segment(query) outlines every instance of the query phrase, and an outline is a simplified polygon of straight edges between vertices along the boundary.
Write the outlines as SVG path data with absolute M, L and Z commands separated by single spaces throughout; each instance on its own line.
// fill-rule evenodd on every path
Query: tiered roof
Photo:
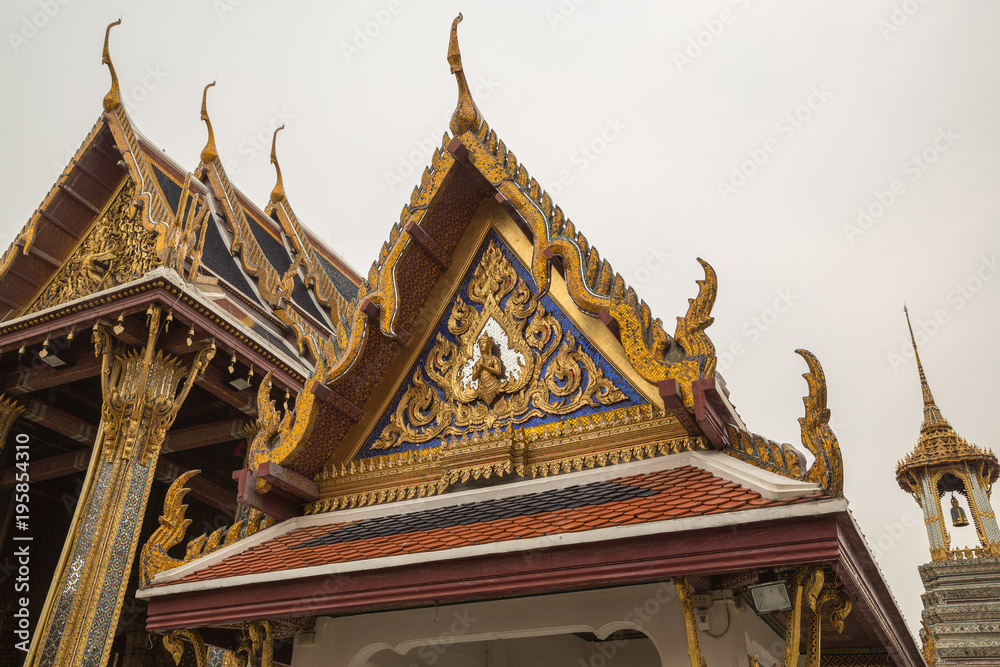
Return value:
M 992 451 L 969 443 L 957 433 L 943 416 L 935 401 L 924 371 L 907 313 L 907 322 L 909 327 L 920 380 L 923 400 L 923 419 L 917 444 L 914 449 L 899 462 L 896 472 L 897 481 L 902 489 L 909 492 L 913 487 L 914 472 L 924 468 L 950 466 L 967 462 L 982 466 L 989 485 L 1000 477 L 1000 464 Z

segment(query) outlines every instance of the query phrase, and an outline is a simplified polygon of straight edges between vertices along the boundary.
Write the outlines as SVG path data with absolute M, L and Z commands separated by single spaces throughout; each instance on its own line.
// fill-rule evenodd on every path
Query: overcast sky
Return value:
M 208 101 L 221 158 L 235 184 L 263 207 L 275 179 L 267 155 L 272 128 L 285 122 L 278 148 L 288 197 L 300 218 L 364 275 L 447 125 L 457 92 L 445 58 L 451 19 L 464 11 L 460 33 L 465 69 L 480 109 L 505 143 L 672 331 L 700 277 L 699 255 L 714 265 L 720 279 L 712 336 L 736 407 L 752 431 L 798 445 L 805 363 L 792 352 L 801 346 L 815 352 L 827 371 L 833 424 L 844 454 L 847 497 L 912 628 L 919 626 L 921 584 L 915 567 L 930 558 L 917 504 L 895 486 L 894 465 L 915 444 L 921 417 L 920 391 L 901 310 L 905 299 L 921 337 L 923 362 L 942 412 L 968 441 L 994 448 L 1000 288 L 1000 122 L 1000 54 L 995 40 L 1000 4 L 986 0 L 842 0 L 836 3 L 784 3 L 762 0 L 695 2 L 442 2 L 394 0 L 336 3 L 233 0 L 163 2 L 4 0 L 0 65 L 7 100 L 0 135 L 5 154 L 0 173 L 5 212 L 0 220 L 0 242 L 5 248 L 30 216 L 98 117 L 110 77 L 100 62 L 104 27 L 121 15 L 110 45 L 129 112 L 138 130 L 190 171 L 206 138 L 198 110 L 203 85 L 217 79 Z M 973 545 L 973 530 L 953 531 L 953 546 Z

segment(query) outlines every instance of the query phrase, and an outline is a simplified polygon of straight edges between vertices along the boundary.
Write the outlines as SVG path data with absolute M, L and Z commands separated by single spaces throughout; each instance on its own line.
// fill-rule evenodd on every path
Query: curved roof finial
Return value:
M 207 110 L 207 92 L 209 88 L 215 86 L 217 82 L 213 82 L 205 86 L 203 93 L 203 97 L 201 109 L 201 120 L 205 121 L 208 131 L 208 138 L 205 146 L 202 150 L 200 157 L 202 163 L 207 165 L 218 158 L 213 129 Z
M 270 195 L 270 200 L 272 204 L 276 204 L 285 198 L 285 193 L 283 187 L 282 175 L 276 154 L 276 139 L 278 132 L 284 129 L 284 124 L 275 129 L 272 140 L 272 145 L 271 149 L 270 162 L 275 166 L 277 177 L 276 183 Z
M 925 423 L 930 423 L 944 421 L 940 411 L 936 404 L 932 394 L 921 363 L 918 350 L 917 345 L 905 302 L 904 305 L 904 314 L 906 318 L 916 359 L 923 397 L 924 411 L 924 419 Z
M 121 24 L 121 18 L 107 25 L 102 56 L 102 64 L 107 65 L 110 71 L 112 82 L 111 88 L 104 98 L 103 103 L 104 110 L 109 112 L 120 106 L 121 100 L 119 84 L 115 69 L 111 60 L 109 48 L 109 39 L 111 28 Z
M 450 130 L 455 137 L 459 136 L 468 130 L 477 131 L 482 123 L 482 116 L 471 96 L 463 69 L 457 34 L 457 26 L 464 19 L 460 12 L 452 25 L 447 59 L 452 73 L 456 75 L 459 92 L 458 102 L 450 122 Z

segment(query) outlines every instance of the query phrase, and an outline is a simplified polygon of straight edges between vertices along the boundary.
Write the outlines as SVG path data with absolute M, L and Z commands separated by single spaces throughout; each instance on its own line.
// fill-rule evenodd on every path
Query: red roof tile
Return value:
M 823 493 L 785 500 L 769 500 L 758 493 L 689 465 L 681 467 L 560 489 L 542 491 L 504 499 L 496 499 L 375 518 L 306 527 L 279 536 L 183 577 L 181 583 L 286 570 L 332 563 L 360 561 L 386 556 L 422 553 L 509 540 L 582 531 L 826 499 Z

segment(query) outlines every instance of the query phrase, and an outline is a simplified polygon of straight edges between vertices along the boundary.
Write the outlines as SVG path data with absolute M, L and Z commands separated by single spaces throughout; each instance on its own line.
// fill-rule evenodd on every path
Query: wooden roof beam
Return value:
M 77 451 L 65 453 L 39 460 L 32 461 L 30 469 L 32 482 L 40 482 L 70 475 L 86 470 L 92 454 L 90 448 L 84 448 Z M 11 467 L 0 471 L 0 488 L 9 488 L 14 484 L 17 468 Z
M 101 365 L 101 359 L 95 357 L 91 354 L 83 354 L 70 365 L 58 369 L 52 368 L 40 361 L 28 369 L 21 365 L 16 369 L 0 376 L 0 391 L 9 395 L 19 395 L 41 390 L 96 376 L 100 373 Z
M 60 268 L 62 263 L 50 255 L 32 245 L 29 250 L 30 254 L 36 257 L 54 268 Z
M 26 408 L 22 418 L 26 419 L 87 446 L 92 446 L 97 433 L 97 427 L 89 422 L 52 405 L 38 400 L 29 400 L 24 403 Z
M 69 186 L 61 182 L 58 187 L 65 193 L 96 215 L 101 213 L 100 209 Z
M 11 267 L 10 271 L 12 275 L 13 275 L 26 282 L 36 288 L 42 287 L 42 283 L 40 283 L 25 274 L 16 268 Z
M 64 232 L 74 237 L 78 237 L 79 233 L 72 230 L 66 225 L 58 220 L 53 216 L 43 209 L 38 209 L 37 212 L 49 222 Z
M 73 159 L 72 163 L 84 173 L 91 177 L 93 180 L 110 193 L 114 193 L 115 188 L 109 184 L 92 170 L 84 165 L 79 160 Z
M 186 485 L 190 490 L 190 496 L 216 509 L 225 513 L 230 517 L 235 516 L 237 506 L 235 490 L 228 490 L 200 476 L 196 476 L 187 481 Z M 156 467 L 156 480 L 170 484 L 189 469 L 179 465 L 160 455 Z
M 227 442 L 244 440 L 243 429 L 249 420 L 237 418 L 175 430 L 168 433 L 162 447 L 163 453 L 182 451 Z

